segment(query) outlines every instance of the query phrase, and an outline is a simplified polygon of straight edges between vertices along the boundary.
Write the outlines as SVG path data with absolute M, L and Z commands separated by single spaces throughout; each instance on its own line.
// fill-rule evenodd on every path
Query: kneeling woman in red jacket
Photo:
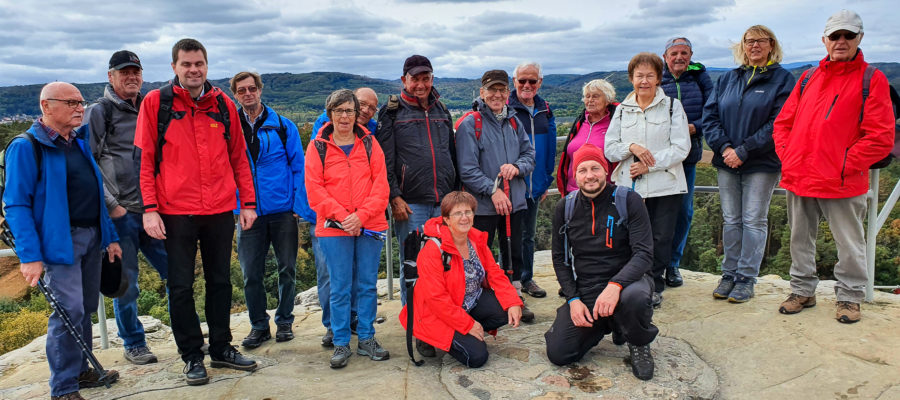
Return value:
M 456 191 L 446 194 L 441 204 L 441 216 L 428 220 L 424 226 L 425 235 L 440 238 L 441 247 L 429 240 L 418 254 L 417 263 L 419 276 L 413 300 L 414 306 L 413 334 L 417 339 L 416 348 L 424 357 L 433 357 L 435 353 L 434 347 L 440 348 L 468 367 L 480 367 L 487 361 L 488 355 L 484 338 L 485 334 L 507 324 L 517 327 L 520 321 L 523 304 L 509 280 L 497 264 L 487 244 L 487 234 L 472 228 L 477 201 L 470 193 Z M 449 269 L 445 271 L 441 253 L 450 255 Z M 407 311 L 405 306 L 399 318 L 406 329 Z

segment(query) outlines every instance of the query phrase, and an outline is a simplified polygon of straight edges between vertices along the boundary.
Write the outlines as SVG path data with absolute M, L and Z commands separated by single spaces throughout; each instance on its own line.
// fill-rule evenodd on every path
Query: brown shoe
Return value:
M 837 301 L 836 306 L 836 318 L 839 322 L 848 324 L 858 322 L 861 318 L 860 304 L 847 301 Z
M 91 388 L 103 386 L 107 383 L 111 384 L 117 381 L 119 374 L 116 370 L 105 370 L 106 374 L 101 376 L 101 374 L 93 368 L 89 368 L 89 369 L 80 373 L 78 377 L 79 389 L 87 388 Z
M 781 303 L 779 310 L 780 313 L 785 314 L 797 314 L 805 308 L 815 307 L 816 303 L 815 295 L 809 297 L 801 296 L 792 292 L 785 301 Z
M 76 392 L 72 392 L 59 396 L 51 396 L 51 400 L 85 400 L 85 398 L 81 396 L 79 392 L 77 390 Z

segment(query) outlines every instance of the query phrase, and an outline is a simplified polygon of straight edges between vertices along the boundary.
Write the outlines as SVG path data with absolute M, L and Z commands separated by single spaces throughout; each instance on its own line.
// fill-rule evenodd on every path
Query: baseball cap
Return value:
M 843 9 L 830 16 L 826 23 L 825 28 L 824 35 L 828 36 L 839 30 L 846 30 L 855 33 L 859 33 L 863 32 L 863 22 L 858 14 L 849 10 Z
M 505 86 L 509 87 L 509 78 L 507 73 L 503 70 L 489 70 L 483 74 L 481 81 L 482 81 L 482 87 L 487 88 L 495 84 L 499 83 Z
M 136 54 L 130 51 L 126 50 L 120 50 L 113 54 L 109 61 L 109 69 L 121 70 L 126 67 L 133 66 L 143 69 L 141 65 L 140 60 Z
M 404 76 L 408 74 L 413 76 L 423 72 L 433 72 L 432 66 L 429 60 L 425 56 L 417 55 L 412 55 L 406 59 L 404 64 L 403 71 Z

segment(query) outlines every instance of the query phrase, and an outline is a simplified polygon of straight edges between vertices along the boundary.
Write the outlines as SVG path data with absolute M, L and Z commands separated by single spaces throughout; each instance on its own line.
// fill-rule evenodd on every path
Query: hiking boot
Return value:
M 667 286 L 672 287 L 678 287 L 683 285 L 683 279 L 681 275 L 678 267 L 668 266 L 665 275 L 665 282 Z
M 191 386 L 207 384 L 210 381 L 202 358 L 199 359 L 189 360 L 185 365 L 183 372 L 185 376 L 186 383 Z
M 324 347 L 332 347 L 334 346 L 333 342 L 334 334 L 333 335 L 333 330 L 329 328 L 328 330 L 327 328 L 326 334 L 322 337 L 321 341 L 321 345 Z
M 530 323 L 534 321 L 535 317 L 535 315 L 525 304 L 524 298 L 521 295 L 520 298 L 521 299 L 523 303 L 522 310 L 521 322 L 526 323 Z
M 210 355 L 211 359 L 210 367 L 215 368 L 229 368 L 246 371 L 251 371 L 257 368 L 257 362 L 242 355 L 237 349 L 230 345 L 229 344 L 220 356 Z
M 754 297 L 754 278 L 748 278 L 740 277 L 735 281 L 734 286 L 728 297 L 728 301 L 732 303 L 743 303 L 749 301 L 750 298 Z
M 522 290 L 523 292 L 535 298 L 541 298 L 546 297 L 547 294 L 545 290 L 539 287 L 534 280 L 531 280 L 522 285 Z
M 837 301 L 836 306 L 836 318 L 839 322 L 848 324 L 858 322 L 861 318 L 860 304 L 848 301 Z
M 423 341 L 416 339 L 416 348 L 419 354 L 424 357 L 436 357 L 436 349 L 431 345 Z
M 131 349 L 124 349 L 124 355 L 125 359 L 137 365 L 142 365 L 159 362 L 157 358 L 149 349 L 146 345 L 142 345 Z
M 346 366 L 352 354 L 349 346 L 346 345 L 342 346 L 335 346 L 334 352 L 330 360 L 330 367 L 334 369 L 342 368 Z
M 251 329 L 251 330 L 247 337 L 244 338 L 242 342 L 242 346 L 250 349 L 259 347 L 262 343 L 271 339 L 272 338 L 268 328 L 263 330 L 255 329 Z
M 357 342 L 358 346 L 357 355 L 367 356 L 374 361 L 382 361 L 390 358 L 390 353 L 380 345 L 374 337 Z
M 78 377 L 78 383 L 79 389 L 92 388 L 103 386 L 107 383 L 111 384 L 117 381 L 119 374 L 116 370 L 106 370 L 105 375 L 101 375 L 98 371 L 93 368 L 87 368 L 89 369 L 81 372 Z
M 713 292 L 713 297 L 716 299 L 727 299 L 735 286 L 734 277 L 729 275 L 723 275 L 719 282 L 718 286 L 716 288 Z
M 283 342 L 288 341 L 293 339 L 294 337 L 291 324 L 278 324 L 276 333 L 275 338 L 276 336 L 276 342 Z
M 653 291 L 651 299 L 651 304 L 653 308 L 658 308 L 660 307 L 663 300 L 663 297 L 661 293 Z
M 72 392 L 64 394 L 60 396 L 51 396 L 51 400 L 85 400 L 85 398 L 81 396 L 79 392 L 75 391 L 76 392 Z
M 809 297 L 801 296 L 792 292 L 785 301 L 781 303 L 779 310 L 780 313 L 785 314 L 797 314 L 805 308 L 815 307 L 816 303 L 815 295 Z
M 635 377 L 641 380 L 649 380 L 653 377 L 654 369 L 654 363 L 649 345 L 640 346 L 636 346 L 629 344 L 630 362 L 632 367 L 632 371 Z

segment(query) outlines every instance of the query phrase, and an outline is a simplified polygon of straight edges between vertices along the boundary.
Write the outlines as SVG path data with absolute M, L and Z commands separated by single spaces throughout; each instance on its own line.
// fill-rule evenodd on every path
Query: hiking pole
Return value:
M 506 251 L 509 264 L 504 268 L 505 272 L 511 279 L 513 274 L 511 238 L 511 223 L 512 205 L 505 218 Z M 511 205 L 510 189 L 509 180 L 503 178 L 503 190 Z
M 102 366 L 99 361 L 93 354 L 81 334 L 79 334 L 69 316 L 53 293 L 41 277 L 38 281 L 38 289 L 45 297 L 53 310 L 59 316 L 68 332 L 76 342 L 92 366 L 100 375 L 99 381 L 103 383 L 106 388 L 110 388 L 110 384 L 107 377 L 108 373 Z M 15 252 L 15 240 L 6 220 L 0 216 L 0 239 Z

